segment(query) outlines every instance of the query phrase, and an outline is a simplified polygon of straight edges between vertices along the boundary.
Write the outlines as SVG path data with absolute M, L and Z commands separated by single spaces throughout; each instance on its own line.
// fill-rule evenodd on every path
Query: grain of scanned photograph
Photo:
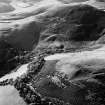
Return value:
M 0 0 L 0 105 L 105 105 L 105 0 Z

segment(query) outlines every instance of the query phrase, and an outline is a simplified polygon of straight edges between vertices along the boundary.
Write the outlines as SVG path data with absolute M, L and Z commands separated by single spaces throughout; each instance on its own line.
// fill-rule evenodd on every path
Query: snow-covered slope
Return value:
M 104 1 L 94 0 L 78 0 L 41 0 L 37 1 L 33 0 L 12 0 L 9 4 L 16 10 L 6 13 L 0 13 L 0 40 L 1 44 L 0 55 L 0 65 L 6 68 L 15 64 L 10 70 L 11 72 L 7 74 L 0 78 L 0 85 L 5 85 L 9 84 L 13 85 L 18 90 L 20 95 L 25 101 L 29 105 L 62 105 L 99 105 L 104 104 L 105 90 L 105 77 L 105 41 L 105 5 Z M 0 97 L 0 102 L 3 102 L 5 97 L 6 98 L 9 94 L 12 98 L 13 96 L 11 93 L 11 88 L 12 87 L 6 88 L 7 91 L 10 88 L 10 92 L 6 92 L 6 96 L 5 93 L 2 99 Z M 28 50 L 30 52 L 25 55 L 20 54 L 17 50 L 22 51 Z M 15 69 L 14 68 L 17 64 L 15 61 L 22 65 L 19 68 Z M 2 90 L 5 90 L 5 87 L 0 87 L 0 95 L 3 95 Z M 12 103 L 14 105 L 14 101 L 17 102 L 15 99 Z M 5 68 L 1 71 L 6 70 Z M 11 53 L 14 52 L 14 55 Z M 9 51 L 12 49 L 13 51 Z M 5 46 L 2 45 L 5 44 Z
M 16 71 L 6 75 L 0 78 L 0 80 L 1 82 L 7 80 L 8 79 L 12 79 L 13 81 L 17 79 L 17 78 L 22 76 L 23 75 L 27 74 L 28 68 L 27 66 L 30 64 L 25 64 L 20 67 L 18 68 L 17 69 Z

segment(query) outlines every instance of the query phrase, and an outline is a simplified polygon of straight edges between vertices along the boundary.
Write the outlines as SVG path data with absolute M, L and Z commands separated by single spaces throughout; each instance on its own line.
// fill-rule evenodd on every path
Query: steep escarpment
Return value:
M 4 41 L 1 41 L 0 44 L 0 77 L 4 76 L 5 74 L 9 73 L 14 69 L 21 64 L 24 64 L 25 63 L 24 56 L 27 52 L 27 51 L 17 49 L 12 46 Z
M 71 6 L 58 7 L 60 8 L 54 12 L 54 10 L 52 11 L 52 15 L 51 13 L 46 15 L 42 16 L 41 21 L 44 26 L 45 27 L 43 31 L 41 31 L 39 44 L 38 46 L 40 49 L 40 46 L 44 48 L 44 47 L 46 48 L 50 47 L 51 48 L 60 48 L 67 49 L 71 48 L 78 49 L 85 47 L 89 47 L 90 46 L 102 36 L 104 35 L 102 34 L 105 27 L 105 21 L 104 16 L 105 18 L 105 12 L 103 11 L 88 5 L 77 5 L 73 6 L 69 5 Z
M 64 4 L 61 2 L 56 0 L 54 2 L 46 1 L 47 0 L 36 2 L 36 4 L 28 7 L 20 6 L 20 4 L 23 5 L 27 5 L 21 2 L 12 2 L 11 4 L 15 9 L 16 10 L 7 14 L 1 14 L 0 17 L 0 37 L 4 40 L 5 40 L 10 44 L 13 46 L 27 50 L 32 50 L 37 44 L 39 40 L 39 36 L 40 36 L 40 40 L 47 36 L 47 41 L 49 38 L 53 40 L 58 36 L 59 36 L 58 40 L 62 39 L 66 40 L 68 40 L 64 42 L 71 42 L 71 44 L 69 44 L 67 43 L 67 46 L 70 45 L 73 47 L 78 47 L 77 45 L 81 46 L 81 43 L 78 42 L 82 41 L 86 46 L 87 41 L 94 41 L 98 39 L 101 35 L 102 30 L 104 29 L 105 19 L 104 20 L 105 15 L 104 11 L 85 4 L 85 2 L 80 4 L 71 3 L 69 4 Z M 59 46 L 59 41 L 56 42 L 58 43 L 53 43 L 58 46 Z M 42 5 L 45 1 L 46 5 Z M 36 5 L 39 5 L 37 8 Z M 28 2 L 27 0 L 26 4 Z M 64 37 L 66 38 L 61 38 Z M 25 40 L 24 38 L 25 36 Z
M 51 103 L 53 105 L 79 105 L 96 105 L 103 104 L 104 102 L 104 93 L 105 95 L 104 89 L 105 85 L 104 84 L 104 74 L 105 76 L 104 70 L 105 66 L 104 63 L 105 61 L 103 57 L 105 48 L 104 47 L 93 51 L 87 51 L 72 53 L 62 53 L 54 54 L 50 56 L 38 58 L 31 63 L 29 67 L 29 72 L 26 77 L 18 79 L 15 82 L 15 86 L 20 92 L 20 93 L 27 103 L 30 105 L 33 103 L 38 103 L 36 104 L 44 105 L 45 103 L 48 105 Z M 23 95 L 26 94 L 26 96 Z
M 20 4 L 20 1 L 14 12 L 7 15 L 0 16 L 0 33 L 0 63 L 2 70 L 7 69 L 6 73 L 8 73 L 7 71 L 12 70 L 13 72 L 6 75 L 0 78 L 0 86 L 4 86 L 11 85 L 16 88 L 22 98 L 27 105 L 104 105 L 104 101 L 105 93 L 104 89 L 105 87 L 105 57 L 104 59 L 105 53 L 104 37 L 105 35 L 105 13 L 104 9 L 100 9 L 88 4 L 90 3 L 88 1 L 81 3 L 73 3 L 68 0 L 71 3 L 64 3 L 60 1 L 56 0 L 53 3 L 49 0 L 42 1 L 36 2 L 37 6 L 33 4 L 32 8 L 27 9 L 26 4 L 23 6 L 24 3 Z M 17 10 L 21 4 L 21 10 Z M 28 52 L 26 51 L 31 50 Z M 45 3 L 45 5 L 42 4 Z
M 34 100 L 42 105 L 45 103 L 43 102 L 49 102 L 45 104 L 47 104 L 66 105 L 67 103 L 70 105 L 96 105 L 103 104 L 104 92 L 104 80 L 103 78 L 105 74 L 104 71 L 104 57 L 103 59 L 105 49 L 100 43 L 100 46 L 98 46 L 103 48 L 97 49 L 96 50 L 91 48 L 90 51 L 86 51 L 87 50 L 89 50 L 89 44 L 95 46 L 96 46 L 96 41 L 102 37 L 104 36 L 103 31 L 105 27 L 104 20 L 105 12 L 87 5 L 77 5 L 75 6 L 69 6 L 61 8 L 62 9 L 58 11 L 49 15 L 45 16 L 44 19 L 40 18 L 41 19 L 41 23 L 45 25 L 45 28 L 42 30 L 38 45 L 34 51 L 33 50 L 33 55 L 35 58 L 39 55 L 35 56 L 35 52 L 38 52 L 40 57 L 44 58 L 44 62 L 33 62 L 30 68 L 33 73 L 36 69 L 36 66 L 40 68 L 40 69 L 31 75 L 33 79 L 29 79 L 28 83 L 32 84 L 28 87 L 32 91 L 36 91 L 34 92 L 37 94 L 31 93 L 35 95 Z M 76 45 L 75 49 L 81 49 L 81 52 L 78 52 L 72 51 L 72 47 L 67 47 L 70 46 Z M 30 100 L 29 98 L 24 98 L 28 101 L 27 103 L 31 105 L 31 102 L 35 104 L 35 102 Z M 22 84 L 27 84 L 27 80 L 23 80 Z M 87 47 L 84 52 L 82 48 L 86 48 Z M 52 55 L 53 56 L 48 56 L 48 55 Z M 44 64 L 41 66 L 39 65 Z M 83 44 L 85 43 L 86 45 Z

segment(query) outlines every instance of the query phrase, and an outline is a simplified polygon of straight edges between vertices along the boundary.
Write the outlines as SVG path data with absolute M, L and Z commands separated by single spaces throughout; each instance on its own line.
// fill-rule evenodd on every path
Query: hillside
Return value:
M 105 81 L 104 83 L 105 77 L 105 22 L 105 0 L 18 0 L 14 0 L 6 1 L 0 0 L 0 48 L 0 96 L 3 98 L 0 98 L 0 105 L 10 105 L 7 103 L 11 103 L 11 105 L 104 105 L 105 95 Z M 4 8 L 4 4 L 8 8 L 15 8 L 9 11 L 9 9 Z M 12 98 L 16 96 L 16 99 Z M 8 99 L 5 101 L 3 100 Z

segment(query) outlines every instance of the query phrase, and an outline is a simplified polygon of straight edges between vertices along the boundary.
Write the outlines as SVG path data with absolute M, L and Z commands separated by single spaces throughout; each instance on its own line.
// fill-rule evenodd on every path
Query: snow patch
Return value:
M 70 58 L 70 62 L 71 60 L 72 62 L 75 61 L 82 59 L 82 60 L 85 59 L 83 60 L 88 59 L 95 59 L 93 58 L 101 59 L 105 59 L 104 57 L 105 55 L 105 47 L 91 51 L 75 52 L 76 53 L 64 53 L 51 55 L 44 58 L 46 61 L 51 60 L 59 60 L 65 58 Z
M 11 79 L 16 80 L 16 78 L 21 76 L 26 73 L 27 73 L 28 69 L 27 66 L 30 64 L 26 64 L 22 65 L 16 72 L 13 72 L 4 76 L 1 78 L 0 77 L 0 82 L 6 80 L 7 79 Z
M 10 85 L 6 86 L 1 86 L 0 89 L 0 104 L 3 105 L 26 105 L 23 99 L 19 96 L 19 92 L 13 87 L 15 86 L 11 86 Z

